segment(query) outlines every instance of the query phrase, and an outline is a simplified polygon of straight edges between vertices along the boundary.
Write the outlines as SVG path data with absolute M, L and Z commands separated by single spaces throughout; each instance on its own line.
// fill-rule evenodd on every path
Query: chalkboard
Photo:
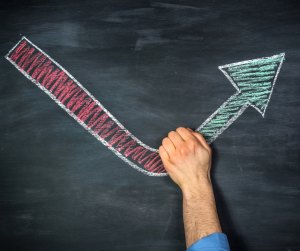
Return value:
M 185 250 L 181 191 L 166 174 L 157 152 L 162 140 L 169 132 L 180 126 L 189 127 L 203 133 L 213 149 L 212 177 L 218 210 L 223 231 L 228 237 L 231 250 L 300 250 L 299 180 L 300 176 L 300 119 L 299 50 L 300 38 L 300 4 L 296 1 L 151 1 L 33 1 L 1 1 L 0 72 L 1 77 L 0 92 L 0 150 L 0 230 L 1 250 Z M 71 87 L 74 96 L 67 97 Z

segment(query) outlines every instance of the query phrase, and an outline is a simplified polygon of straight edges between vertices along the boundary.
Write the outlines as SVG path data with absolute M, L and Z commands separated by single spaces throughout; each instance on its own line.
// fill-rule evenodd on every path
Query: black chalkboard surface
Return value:
M 182 197 L 180 189 L 165 175 L 155 151 L 168 132 L 180 126 L 209 131 L 211 127 L 207 120 L 221 107 L 238 103 L 230 97 L 239 98 L 251 93 L 251 102 L 239 106 L 225 121 L 216 137 L 210 136 L 213 153 L 212 179 L 223 232 L 227 235 L 232 250 L 286 250 L 300 250 L 300 216 L 299 211 L 300 179 L 300 109 L 300 59 L 300 3 L 295 1 L 161 1 L 0 1 L 0 76 L 0 136 L 0 230 L 1 250 L 185 250 L 182 210 Z M 27 54 L 33 49 L 32 55 L 44 56 L 65 78 L 65 82 L 80 83 L 76 88 L 83 88 L 78 95 L 87 90 L 95 99 L 83 99 L 82 108 L 62 110 L 66 105 L 45 78 L 34 75 L 33 60 L 26 64 L 22 57 Z M 95 100 L 108 110 L 100 110 L 116 119 L 110 128 L 121 134 L 110 134 L 106 123 L 100 134 L 92 136 L 97 126 L 90 128 L 92 116 L 88 117 L 85 124 L 77 118 L 84 118 L 83 108 Z M 129 154 L 137 145 L 121 149 L 128 141 L 136 139 L 141 151 Z M 114 142 L 122 133 L 116 120 L 135 138 L 124 137 Z M 245 84 L 259 75 L 257 82 L 259 93 Z M 149 146 L 153 151 L 145 152 L 144 160 L 138 155 Z M 63 84 L 56 78 L 52 84 Z M 27 43 L 17 51 L 23 40 Z M 250 74 L 246 69 L 252 66 Z M 266 98 L 257 99 L 261 94 Z M 236 90 L 241 90 L 241 97 Z M 198 128 L 206 123 L 206 127 Z

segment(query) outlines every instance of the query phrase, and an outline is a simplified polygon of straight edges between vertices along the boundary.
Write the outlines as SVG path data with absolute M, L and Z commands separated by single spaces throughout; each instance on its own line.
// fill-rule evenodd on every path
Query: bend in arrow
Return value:
M 16 46 L 12 48 L 6 56 L 6 59 L 10 61 L 23 74 L 46 93 L 61 107 L 81 125 L 119 157 L 134 168 L 150 176 L 163 176 L 167 175 L 157 150 L 148 146 L 139 140 L 123 127 L 121 123 L 108 112 L 99 101 L 94 98 L 75 78 L 56 62 L 40 49 L 23 36 Z M 271 57 L 245 61 L 228 65 L 220 66 L 220 69 L 234 86 L 238 91 L 233 95 L 196 130 L 203 134 L 209 144 L 215 139 L 250 105 L 256 109 L 264 116 L 275 82 L 284 58 L 284 53 Z

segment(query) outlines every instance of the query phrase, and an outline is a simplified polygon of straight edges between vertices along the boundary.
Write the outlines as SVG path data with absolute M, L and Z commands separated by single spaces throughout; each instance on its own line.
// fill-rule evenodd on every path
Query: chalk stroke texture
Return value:
M 225 75 L 237 90 L 237 92 L 233 95 L 199 127 L 195 130 L 201 133 L 209 144 L 212 142 L 228 127 L 244 112 L 247 107 L 252 106 L 264 117 L 265 112 L 269 102 L 276 80 L 284 59 L 285 54 L 281 52 L 281 54 L 270 57 L 261 58 L 253 60 L 246 61 L 220 66 L 218 67 Z
M 146 145 L 131 134 L 113 115 L 108 112 L 98 100 L 91 94 L 69 73 L 61 66 L 45 53 L 24 37 L 9 52 L 6 57 L 17 69 L 46 93 L 61 107 L 91 134 L 111 150 L 124 161 L 137 170 L 151 176 L 166 176 L 167 174 L 157 150 Z M 197 129 L 206 139 L 210 143 L 215 139 L 250 105 L 256 109 L 264 116 L 275 82 L 284 58 L 284 53 L 271 57 L 258 59 L 236 63 L 219 67 L 220 69 L 234 86 L 238 91 L 232 96 L 214 113 Z

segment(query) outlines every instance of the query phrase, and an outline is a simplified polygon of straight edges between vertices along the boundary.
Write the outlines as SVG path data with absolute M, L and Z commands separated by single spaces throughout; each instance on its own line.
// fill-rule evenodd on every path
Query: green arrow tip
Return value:
M 241 94 L 241 98 L 248 102 L 264 116 L 265 111 L 269 102 L 273 89 L 275 83 L 283 61 L 285 54 L 281 53 L 282 54 L 275 55 L 271 57 L 268 57 L 245 61 L 226 65 L 218 67 L 225 75 L 233 85 Z

